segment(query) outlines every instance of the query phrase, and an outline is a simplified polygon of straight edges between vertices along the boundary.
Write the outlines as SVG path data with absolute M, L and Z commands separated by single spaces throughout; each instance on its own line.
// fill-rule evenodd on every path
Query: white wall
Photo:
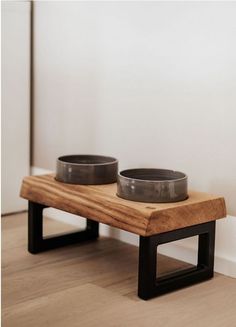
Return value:
M 56 157 L 61 154 L 72 153 L 101 153 L 116 156 L 120 161 L 120 168 L 137 167 L 152 167 L 171 168 L 184 171 L 189 175 L 190 188 L 222 195 L 226 198 L 228 213 L 236 216 L 236 152 L 236 42 L 236 3 L 230 2 L 60 2 L 36 2 L 35 7 L 35 139 L 34 165 L 54 170 Z M 230 263 L 227 270 L 235 269 L 236 259 L 236 218 L 232 217 L 219 223 L 217 227 L 217 257 Z M 193 247 L 193 243 L 186 240 L 180 244 L 188 249 Z M 128 235 L 128 241 L 137 242 L 132 237 Z M 168 248 L 174 256 L 173 248 Z
M 24 176 L 29 175 L 30 167 L 30 146 L 29 142 L 30 138 L 30 2 L 24 2 L 4 1 L 1 3 L 2 29 L 1 33 L 2 37 L 2 140 L 1 138 L 2 150 L 1 167 L 2 183 L 1 202 L 2 206 L 1 210 L 3 214 L 19 211 L 27 208 L 26 202 L 19 197 L 19 193 L 22 179 Z

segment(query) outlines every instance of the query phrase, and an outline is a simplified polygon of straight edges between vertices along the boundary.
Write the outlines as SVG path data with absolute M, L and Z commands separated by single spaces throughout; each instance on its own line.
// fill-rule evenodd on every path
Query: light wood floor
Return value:
M 115 326 L 119 327 L 146 326 L 152 327 L 181 326 L 208 326 L 232 327 L 236 326 L 236 279 L 217 274 L 212 280 L 147 301 L 142 301 L 136 296 L 137 278 L 137 266 L 138 248 L 109 238 L 101 238 L 97 241 L 62 248 L 31 256 L 26 250 L 27 236 L 26 213 L 2 218 L 2 327 L 9 327 L 38 327 L 55 326 L 59 327 L 90 326 Z M 185 267 L 185 264 L 160 255 L 161 273 L 181 267 Z M 45 218 L 45 233 L 61 232 L 72 228 L 71 227 Z

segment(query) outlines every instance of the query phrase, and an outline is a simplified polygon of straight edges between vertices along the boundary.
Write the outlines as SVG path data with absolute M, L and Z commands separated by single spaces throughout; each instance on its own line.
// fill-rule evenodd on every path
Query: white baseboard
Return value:
M 217 230 L 216 244 L 215 261 L 214 271 L 215 271 L 231 277 L 236 278 L 236 237 L 235 233 L 236 227 L 236 217 L 231 216 L 226 219 L 224 224 L 221 220 L 220 225 L 225 224 L 229 225 L 228 229 Z M 196 241 L 192 240 L 184 240 L 171 243 L 160 247 L 159 253 L 193 264 L 195 264 L 197 253 Z M 100 235 L 104 236 L 108 236 L 133 245 L 138 246 L 139 240 L 138 236 L 100 223 Z M 48 208 L 46 212 L 47 217 L 81 228 L 85 228 L 85 219 L 78 219 L 79 217 L 56 209 Z M 32 175 L 38 175 L 47 173 L 51 173 L 51 171 L 35 167 L 32 167 Z M 225 241 L 221 241 L 225 236 Z M 226 235 L 222 235 L 223 232 Z
M 195 249 L 189 248 L 189 247 L 182 244 L 169 244 L 161 250 L 161 253 L 168 256 L 187 262 L 192 264 L 196 264 L 195 260 L 194 260 L 197 256 L 197 250 Z M 219 255 L 215 254 L 215 258 L 214 269 L 215 271 L 228 276 L 236 278 L 236 262 L 231 260 L 227 258 L 221 257 Z

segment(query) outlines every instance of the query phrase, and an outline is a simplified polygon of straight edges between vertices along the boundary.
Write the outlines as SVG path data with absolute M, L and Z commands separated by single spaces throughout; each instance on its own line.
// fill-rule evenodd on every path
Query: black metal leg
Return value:
M 28 216 L 28 251 L 33 254 L 63 246 L 90 240 L 96 239 L 99 235 L 99 224 L 98 222 L 87 219 L 87 225 L 85 231 L 79 231 L 46 237 L 43 237 L 43 210 L 46 206 L 36 203 L 29 201 Z
M 139 257 L 139 267 L 138 290 L 138 296 L 142 299 L 146 300 L 151 298 L 157 296 L 203 281 L 213 277 L 215 237 L 215 221 L 210 222 L 185 228 L 147 237 L 140 236 Z M 158 245 L 193 236 L 199 235 L 198 248 L 198 263 L 196 267 L 183 270 L 158 278 L 156 276 L 157 245 Z

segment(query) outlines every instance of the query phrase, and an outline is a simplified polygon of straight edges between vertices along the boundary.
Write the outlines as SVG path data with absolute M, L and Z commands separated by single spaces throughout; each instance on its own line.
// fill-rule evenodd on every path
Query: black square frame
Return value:
M 147 300 L 154 297 L 209 279 L 213 277 L 215 237 L 215 221 L 209 222 L 184 228 L 147 237 L 140 236 L 139 253 L 139 265 L 138 288 L 138 296 L 142 299 Z M 157 246 L 163 244 L 189 237 L 198 235 L 198 262 L 196 267 L 186 269 L 157 278 L 156 276 L 157 266 Z
M 86 229 L 81 231 L 77 231 L 69 233 L 64 233 L 56 235 L 44 237 L 43 234 L 43 209 L 48 207 L 38 203 L 29 201 L 28 208 L 28 251 L 33 254 L 35 254 L 52 249 L 64 246 L 82 242 L 97 239 L 99 235 L 99 223 L 93 220 L 87 219 Z

